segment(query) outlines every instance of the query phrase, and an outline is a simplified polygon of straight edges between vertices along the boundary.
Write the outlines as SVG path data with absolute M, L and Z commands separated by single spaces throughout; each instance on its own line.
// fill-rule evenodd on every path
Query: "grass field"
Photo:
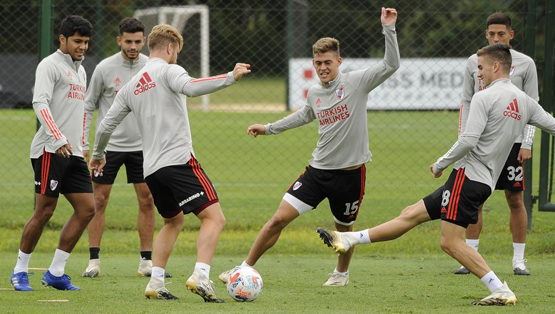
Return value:
M 334 266 L 334 256 L 325 249 L 321 254 L 304 256 L 272 255 L 261 260 L 257 267 L 264 279 L 264 289 L 262 295 L 252 303 L 239 303 L 232 300 L 225 291 L 225 286 L 218 281 L 215 285 L 217 294 L 225 300 L 225 304 L 207 304 L 199 297 L 187 291 L 184 284 L 190 274 L 195 259 L 191 256 L 181 256 L 170 260 L 167 270 L 175 274 L 167 288 L 180 299 L 176 301 L 146 300 L 142 295 L 148 280 L 135 276 L 137 257 L 108 255 L 103 259 L 103 276 L 94 279 L 77 277 L 82 270 L 79 266 L 86 264 L 87 256 L 80 254 L 72 256 L 66 272 L 75 274 L 72 281 L 84 290 L 77 292 L 67 292 L 51 290 L 40 286 L 41 271 L 36 271 L 30 280 L 36 290 L 31 293 L 21 293 L 10 290 L 6 279 L 0 287 L 9 289 L 0 291 L 0 312 L 8 313 L 185 313 L 361 313 L 552 313 L 555 300 L 555 286 L 547 279 L 552 276 L 554 264 L 553 255 L 540 257 L 532 262 L 534 274 L 530 277 L 520 277 L 512 275 L 508 264 L 494 259 L 490 263 L 501 277 L 507 280 L 519 299 L 517 306 L 486 308 L 473 307 L 470 303 L 487 295 L 487 289 L 473 276 L 457 276 L 449 273 L 456 264 L 448 258 L 433 256 L 385 258 L 364 253 L 358 254 L 351 265 L 351 281 L 348 286 L 339 288 L 321 287 L 327 274 Z M 230 256 L 218 255 L 213 262 L 213 273 L 218 273 L 240 263 L 241 259 L 234 255 Z M 47 267 L 52 255 L 39 253 L 33 256 L 32 267 Z M 0 260 L 0 272 L 7 275 L 11 270 L 12 259 L 3 256 Z M 67 302 L 53 302 L 53 300 L 67 300 Z
M 199 224 L 193 216 L 188 216 L 168 267 L 177 276 L 169 289 L 183 299 L 174 303 L 145 301 L 141 296 L 147 281 L 134 277 L 137 261 L 136 202 L 132 187 L 125 184 L 125 175 L 121 174 L 116 182 L 107 211 L 107 229 L 102 246 L 103 270 L 107 276 L 94 280 L 85 280 L 78 277 L 86 266 L 88 244 L 85 238 L 79 242 L 66 270 L 85 291 L 76 294 L 48 291 L 40 286 L 41 270 L 30 280 L 38 291 L 29 295 L 0 290 L 0 312 L 27 313 L 48 311 L 89 313 L 168 312 L 204 310 L 231 313 L 248 311 L 269 312 L 472 313 L 484 310 L 467 306 L 472 300 L 485 296 L 487 291 L 475 277 L 449 275 L 458 265 L 439 249 L 440 228 L 437 222 L 424 224 L 396 241 L 358 247 L 351 268 L 351 285 L 341 289 L 325 289 L 320 286 L 334 266 L 334 256 L 320 243 L 315 232 L 317 226 L 332 228 L 333 224 L 327 203 L 322 203 L 317 210 L 302 216 L 286 229 L 277 245 L 257 265 L 265 280 L 265 291 L 260 299 L 252 304 L 229 303 L 224 305 L 203 305 L 201 299 L 185 291 L 184 283 L 194 263 L 194 241 Z M 304 169 L 317 140 L 317 125 L 311 124 L 279 135 L 254 139 L 245 135 L 247 125 L 277 120 L 287 113 L 257 112 L 212 112 L 190 111 L 195 152 L 217 189 L 227 221 L 214 262 L 212 276 L 242 261 L 261 227 L 273 214 L 285 190 Z M 368 112 L 370 147 L 373 161 L 367 165 L 366 195 L 355 228 L 370 227 L 395 217 L 401 209 L 431 192 L 447 179 L 432 179 L 428 166 L 447 150 L 456 139 L 458 112 Z M 485 222 L 480 251 L 503 280 L 507 279 L 521 301 L 517 307 L 486 310 L 495 313 L 501 311 L 539 313 L 549 313 L 555 300 L 555 286 L 551 284 L 555 260 L 555 214 L 534 211 L 533 230 L 528 236 L 527 255 L 532 276 L 525 278 L 512 276 L 510 262 L 512 252 L 508 210 L 502 193 L 495 193 L 485 205 Z M 5 274 L 0 288 L 10 288 L 8 278 L 15 262 L 21 230 L 33 210 L 33 177 L 28 156 L 29 145 L 35 131 L 34 113 L 30 110 L 1 110 L 0 115 L 0 149 L 0 274 Z M 31 263 L 33 267 L 48 267 L 62 227 L 71 211 L 67 201 L 61 198 L 56 212 L 39 242 Z M 38 299 L 70 299 L 69 303 L 38 303 Z M 535 145 L 535 156 L 539 156 L 539 145 Z M 223 285 L 216 290 L 224 296 Z M 538 177 L 536 159 L 534 178 Z

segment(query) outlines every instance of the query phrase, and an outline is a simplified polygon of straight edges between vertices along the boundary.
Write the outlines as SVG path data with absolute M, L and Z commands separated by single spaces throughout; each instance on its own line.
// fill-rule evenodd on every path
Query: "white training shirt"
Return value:
M 438 159 L 433 169 L 435 174 L 445 169 L 452 163 L 459 160 L 454 169 L 465 168 L 465 175 L 471 180 L 486 184 L 493 190 L 515 141 L 523 131 L 527 124 L 537 126 L 553 135 L 555 131 L 555 119 L 549 114 L 533 99 L 517 87 L 508 79 L 498 79 L 490 84 L 488 88 L 474 95 L 471 104 L 465 131 L 460 135 L 458 140 L 447 153 Z
M 30 150 L 30 158 L 39 158 L 44 152 L 55 153 L 57 149 L 68 143 L 72 146 L 74 156 L 83 157 L 82 148 L 85 141 L 84 136 L 84 109 L 87 79 L 85 70 L 81 64 L 82 61 L 73 61 L 69 54 L 64 54 L 60 49 L 42 60 L 37 67 L 36 71 L 33 98 L 33 108 L 41 124 L 33 139 Z
M 510 78 L 513 84 L 535 100 L 539 102 L 538 83 L 536 67 L 533 59 L 526 55 L 515 50 L 511 49 L 512 64 L 510 72 Z M 462 134 L 464 130 L 470 108 L 471 100 L 474 94 L 486 89 L 484 82 L 478 78 L 478 56 L 474 53 L 468 60 L 465 68 L 460 119 L 460 133 Z M 531 126 L 527 126 L 521 135 L 515 141 L 515 143 L 522 143 L 521 148 L 531 149 L 534 137 L 535 128 Z
M 383 33 L 385 37 L 385 53 L 384 60 L 370 68 L 346 73 L 341 73 L 325 87 L 320 83 L 313 85 L 309 90 L 307 96 L 307 103 L 304 107 L 292 114 L 274 123 L 270 123 L 265 126 L 266 134 L 277 134 L 289 129 L 304 125 L 317 118 L 318 126 L 319 140 L 309 163 L 314 168 L 330 170 L 347 168 L 369 162 L 372 154 L 369 149 L 367 118 L 367 102 L 369 93 L 393 74 L 400 67 L 400 56 L 395 29 L 395 25 L 383 25 Z
M 129 61 L 125 60 L 120 51 L 100 62 L 96 67 L 89 83 L 85 100 L 85 108 L 87 115 L 85 130 L 85 136 L 86 142 L 83 150 L 89 150 L 88 137 L 95 107 L 98 105 L 99 111 L 96 123 L 97 128 L 111 106 L 119 90 L 134 76 L 142 69 L 148 60 L 147 56 L 143 54 L 139 54 L 139 60 L 135 61 Z M 123 152 L 142 151 L 141 137 L 137 123 L 134 115 L 128 115 L 115 130 L 111 137 L 106 149 L 109 151 Z
M 144 173 L 146 177 L 163 167 L 186 164 L 194 153 L 185 95 L 193 97 L 211 93 L 236 83 L 232 72 L 212 77 L 195 79 L 189 76 L 185 69 L 178 65 L 170 64 L 159 58 L 152 58 L 147 63 L 118 93 L 111 107 L 97 129 L 93 158 L 98 159 L 104 158 L 104 151 L 112 133 L 122 120 L 130 113 L 135 116 L 142 139 L 144 158 Z

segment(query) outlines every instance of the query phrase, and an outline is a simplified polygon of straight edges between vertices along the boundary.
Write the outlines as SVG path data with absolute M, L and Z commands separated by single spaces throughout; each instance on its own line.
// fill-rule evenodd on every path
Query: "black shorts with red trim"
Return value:
M 106 151 L 106 164 L 103 169 L 103 175 L 101 176 L 94 171 L 93 172 L 92 180 L 94 183 L 112 185 L 114 182 L 121 167 L 125 165 L 127 177 L 127 183 L 144 183 L 145 181 L 143 171 L 143 151 L 124 152 Z
M 515 143 L 512 148 L 501 173 L 496 185 L 495 190 L 525 191 L 524 173 L 524 169 L 522 165 L 518 160 L 518 156 L 521 147 L 521 143 Z
M 86 162 L 82 157 L 72 156 L 68 158 L 57 156 L 56 154 L 44 152 L 43 155 L 36 159 L 31 159 L 32 164 L 35 176 L 35 193 L 58 198 L 59 194 L 80 193 L 92 193 L 92 187 L 90 173 Z
M 357 218 L 364 195 L 365 191 L 366 169 L 365 165 L 360 166 L 362 167 L 352 170 L 326 170 L 318 169 L 308 166 L 305 171 L 290 187 L 287 192 L 299 200 L 309 205 L 315 209 L 321 201 L 327 198 L 333 215 L 338 223 L 346 225 L 352 224 Z
M 475 224 L 478 220 L 478 209 L 480 205 L 484 203 L 491 194 L 491 189 L 488 185 L 468 179 L 464 172 L 464 167 L 457 170 L 453 170 L 445 185 L 439 188 L 429 195 L 423 198 L 426 208 L 431 219 L 435 220 L 440 218 L 465 228 L 470 224 Z
M 145 178 L 148 186 L 153 196 L 154 202 L 159 213 L 165 218 L 170 218 L 174 217 L 181 212 L 187 214 L 192 212 L 197 215 L 207 207 L 218 202 L 218 197 L 214 187 L 202 168 L 195 158 L 191 157 L 187 164 L 181 165 L 163 167 Z

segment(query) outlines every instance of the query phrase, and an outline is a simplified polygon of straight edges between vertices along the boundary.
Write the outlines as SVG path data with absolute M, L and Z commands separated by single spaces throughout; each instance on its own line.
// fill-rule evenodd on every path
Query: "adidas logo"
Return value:
M 516 182 L 514 185 L 515 188 L 520 188 L 522 186 L 520 182 Z
M 321 102 L 320 98 L 317 98 L 316 103 L 317 106 L 319 107 L 321 104 Z
M 503 114 L 504 116 L 512 118 L 519 121 L 521 120 L 521 116 L 519 113 L 519 109 L 517 99 L 515 98 L 510 104 L 510 105 L 506 107 L 507 110 L 503 112 Z
M 144 72 L 136 86 L 137 89 L 134 92 L 135 95 L 138 95 L 151 89 L 156 87 L 155 81 L 154 83 L 151 78 L 147 72 Z

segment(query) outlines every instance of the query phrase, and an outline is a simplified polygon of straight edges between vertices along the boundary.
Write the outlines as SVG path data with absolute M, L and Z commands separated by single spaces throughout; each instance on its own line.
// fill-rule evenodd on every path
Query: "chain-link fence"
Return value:
M 528 6 L 525 0 L 499 1 L 415 1 L 407 0 L 378 2 L 367 0 L 305 0 L 273 1 L 253 0 L 231 1 L 213 0 L 185 1 L 101 0 L 89 1 L 55 0 L 52 5 L 52 47 L 58 48 L 57 30 L 62 19 L 69 14 L 82 15 L 93 23 L 93 34 L 84 64 L 89 77 L 102 59 L 120 51 L 116 41 L 119 20 L 128 16 L 136 16 L 147 25 L 147 35 L 153 25 L 164 22 L 174 25 L 182 32 L 186 43 L 177 61 L 193 76 L 220 74 L 231 70 L 237 61 L 252 64 L 252 73 L 238 84 L 205 98 L 188 99 L 195 151 L 217 189 L 224 208 L 242 210 L 265 209 L 272 213 L 287 188 L 305 167 L 318 138 L 316 123 L 277 136 L 253 139 L 245 135 L 248 124 L 273 122 L 302 104 L 307 88 L 318 81 L 311 65 L 311 45 L 320 37 L 328 36 L 340 39 L 344 71 L 367 67 L 384 57 L 384 38 L 381 32 L 380 9 L 382 5 L 396 8 L 399 13 L 397 28 L 402 64 L 398 72 L 370 95 L 368 116 L 370 145 L 374 160 L 368 165 L 365 207 L 395 206 L 399 208 L 430 192 L 442 182 L 430 178 L 427 167 L 456 141 L 463 68 L 467 58 L 485 44 L 485 22 L 488 15 L 498 10 L 511 14 L 516 35 L 511 42 L 516 50 L 525 51 L 525 26 L 536 21 L 527 21 Z M 29 156 L 29 146 L 37 126 L 31 102 L 35 68 L 39 60 L 41 1 L 2 0 L 0 10 L 2 25 L 0 40 L 0 126 L 1 130 L 0 183 L 0 208 L 10 210 L 33 210 L 33 177 Z M 137 207 L 133 188 L 125 183 L 125 175 L 121 171 L 111 197 L 111 206 L 131 209 Z M 4 215 L 3 225 L 22 223 Z

